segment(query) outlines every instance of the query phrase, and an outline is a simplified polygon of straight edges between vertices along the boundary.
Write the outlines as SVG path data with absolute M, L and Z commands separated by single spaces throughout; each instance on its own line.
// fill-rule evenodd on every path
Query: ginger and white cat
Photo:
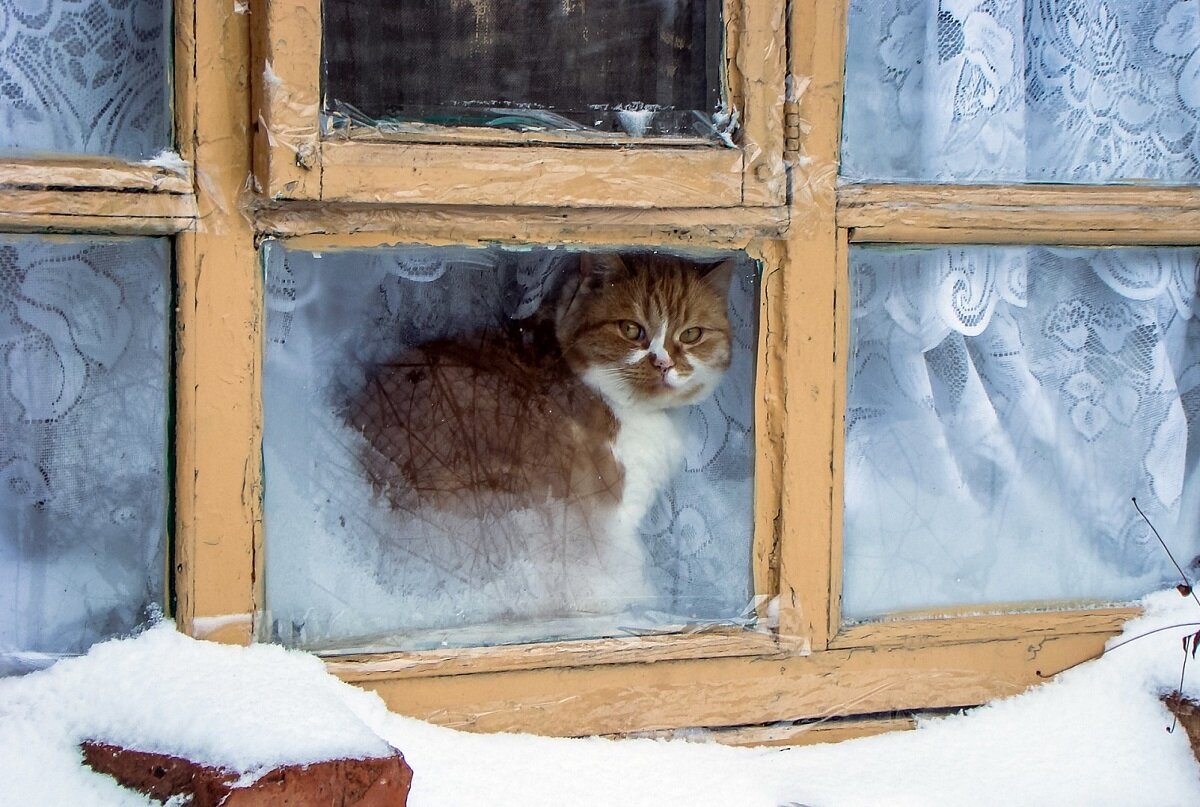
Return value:
M 700 264 L 676 256 L 648 253 L 582 254 L 557 295 L 529 320 L 465 337 L 425 343 L 381 364 L 348 406 L 347 422 L 365 438 L 359 461 L 376 492 L 397 517 L 396 532 L 386 537 L 389 562 L 375 572 L 382 583 L 394 576 L 425 574 L 438 580 L 433 589 L 445 602 L 431 605 L 428 627 L 451 627 L 441 615 L 452 611 L 456 625 L 611 614 L 655 604 L 639 525 L 657 496 L 682 465 L 682 436 L 670 410 L 705 400 L 718 385 L 732 358 L 726 298 L 734 263 Z

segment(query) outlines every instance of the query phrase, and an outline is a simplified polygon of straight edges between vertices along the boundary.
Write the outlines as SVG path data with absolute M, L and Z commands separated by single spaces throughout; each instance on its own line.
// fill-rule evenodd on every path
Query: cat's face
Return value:
M 614 407 L 660 409 L 697 403 L 710 395 L 729 366 L 731 357 L 730 325 L 727 314 L 727 294 L 733 267 L 732 259 L 719 264 L 699 264 L 678 257 L 648 253 L 617 254 L 581 254 L 578 281 L 567 286 L 559 311 L 556 331 L 564 356 L 573 372 Z

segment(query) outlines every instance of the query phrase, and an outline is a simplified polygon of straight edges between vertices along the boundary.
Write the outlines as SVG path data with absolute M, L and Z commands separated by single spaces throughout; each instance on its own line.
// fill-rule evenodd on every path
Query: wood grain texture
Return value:
M 0 163 L 0 189 L 39 189 L 141 191 L 169 194 L 191 195 L 193 185 L 190 167 L 183 165 L 177 167 L 125 162 L 109 158 L 82 157 L 16 160 L 6 159 Z
M 615 734 L 694 726 L 729 726 L 926 709 L 963 707 L 1018 693 L 1041 680 L 1038 670 L 1057 670 L 1098 653 L 1104 645 L 1105 633 L 1058 637 L 1019 638 L 963 644 L 822 651 L 803 656 L 665 661 L 651 664 L 611 665 L 369 681 L 359 684 L 379 693 L 392 710 L 447 726 L 474 731 L 520 731 L 563 736 Z
M 319 200 L 321 194 L 320 135 L 319 129 L 321 26 L 321 0 L 251 0 L 251 18 L 253 26 L 253 57 L 249 71 L 252 93 L 247 100 L 255 111 L 254 130 L 253 173 L 259 190 L 271 198 Z
M 1069 186 L 852 185 L 838 189 L 838 226 L 851 229 L 854 242 L 945 243 L 1034 243 L 1091 245 L 1102 244 L 1187 244 L 1200 242 L 1200 189 L 1179 187 Z
M 519 670 L 563 668 L 612 664 L 648 663 L 671 660 L 772 655 L 780 651 L 773 635 L 729 628 L 719 628 L 690 634 L 678 634 L 464 649 L 452 651 L 427 651 L 356 656 L 335 656 L 326 658 L 326 669 L 347 681 L 359 682 L 416 677 L 489 673 Z
M 630 149 L 586 150 L 543 146 L 511 147 L 409 145 L 327 141 L 322 145 L 323 201 L 478 205 L 653 208 L 696 207 L 732 207 L 741 204 L 742 153 L 735 149 Z
M 691 208 L 624 210 L 601 208 L 544 208 L 528 207 L 484 208 L 469 206 L 330 204 L 299 205 L 291 203 L 260 207 L 255 216 L 259 231 L 269 236 L 289 237 L 296 248 L 315 249 L 335 247 L 362 248 L 407 242 L 437 245 L 504 243 L 515 245 L 557 244 L 578 245 L 593 244 L 703 246 L 724 249 L 745 249 L 753 240 L 781 238 L 787 231 L 789 219 L 787 208 Z
M 183 19 L 194 19 L 194 37 L 200 48 L 187 41 L 176 52 L 195 55 L 189 80 L 177 89 L 180 105 L 195 111 L 182 117 L 195 123 L 183 152 L 194 155 L 197 175 L 205 178 L 197 187 L 198 227 L 176 238 L 177 319 L 176 323 L 175 472 L 176 619 L 182 631 L 221 641 L 248 643 L 253 636 L 253 616 L 261 605 L 261 363 L 260 334 L 262 297 L 261 278 L 251 225 L 238 206 L 250 167 L 249 88 L 243 80 L 251 64 L 249 16 L 237 13 L 232 5 L 201 3 L 191 8 L 176 6 Z

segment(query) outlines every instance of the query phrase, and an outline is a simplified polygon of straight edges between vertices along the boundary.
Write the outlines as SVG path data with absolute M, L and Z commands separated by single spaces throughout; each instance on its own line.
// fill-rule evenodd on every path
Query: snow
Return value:
M 1157 696 L 1180 685 L 1181 640 L 1197 626 L 1168 629 L 1112 649 L 1100 659 L 1064 672 L 1044 685 L 962 714 L 922 722 L 916 730 L 832 744 L 780 749 L 735 748 L 681 741 L 578 739 L 466 734 L 389 713 L 378 697 L 332 678 L 316 657 L 272 646 L 230 647 L 189 639 L 164 623 L 136 637 L 97 645 L 85 657 L 63 660 L 48 670 L 0 682 L 0 805 L 144 805 L 153 803 L 80 765 L 79 741 L 93 739 L 170 753 L 251 775 L 274 765 L 387 754 L 389 744 L 402 750 L 415 772 L 411 807 L 587 805 L 726 807 L 889 805 L 1133 804 L 1184 805 L 1200 803 L 1200 770 L 1181 727 L 1170 733 L 1171 717 Z M 1127 625 L 1125 638 L 1200 619 L 1197 603 L 1170 590 L 1145 599 L 1145 615 Z M 1200 696 L 1200 661 L 1189 665 L 1184 692 Z

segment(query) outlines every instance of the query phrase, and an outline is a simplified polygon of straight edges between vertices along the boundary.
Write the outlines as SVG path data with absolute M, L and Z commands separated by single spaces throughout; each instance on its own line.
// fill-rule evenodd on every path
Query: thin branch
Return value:
M 1133 636 L 1104 649 L 1094 656 L 1081 660 L 1050 674 L 1044 674 L 1039 670 L 1035 672 L 1039 678 L 1048 679 L 1088 662 L 1099 658 L 1107 653 L 1136 641 L 1161 632 L 1182 628 L 1192 627 L 1190 628 L 1200 627 L 1200 622 L 1184 622 L 1161 627 Z
M 1148 525 L 1179 573 L 1182 580 L 1192 598 L 1200 605 L 1200 597 L 1198 597 L 1187 575 L 1177 561 L 1167 545 L 1152 523 L 1141 509 L 1137 502 L 1136 497 L 1132 497 L 1131 501 L 1139 514 Z

